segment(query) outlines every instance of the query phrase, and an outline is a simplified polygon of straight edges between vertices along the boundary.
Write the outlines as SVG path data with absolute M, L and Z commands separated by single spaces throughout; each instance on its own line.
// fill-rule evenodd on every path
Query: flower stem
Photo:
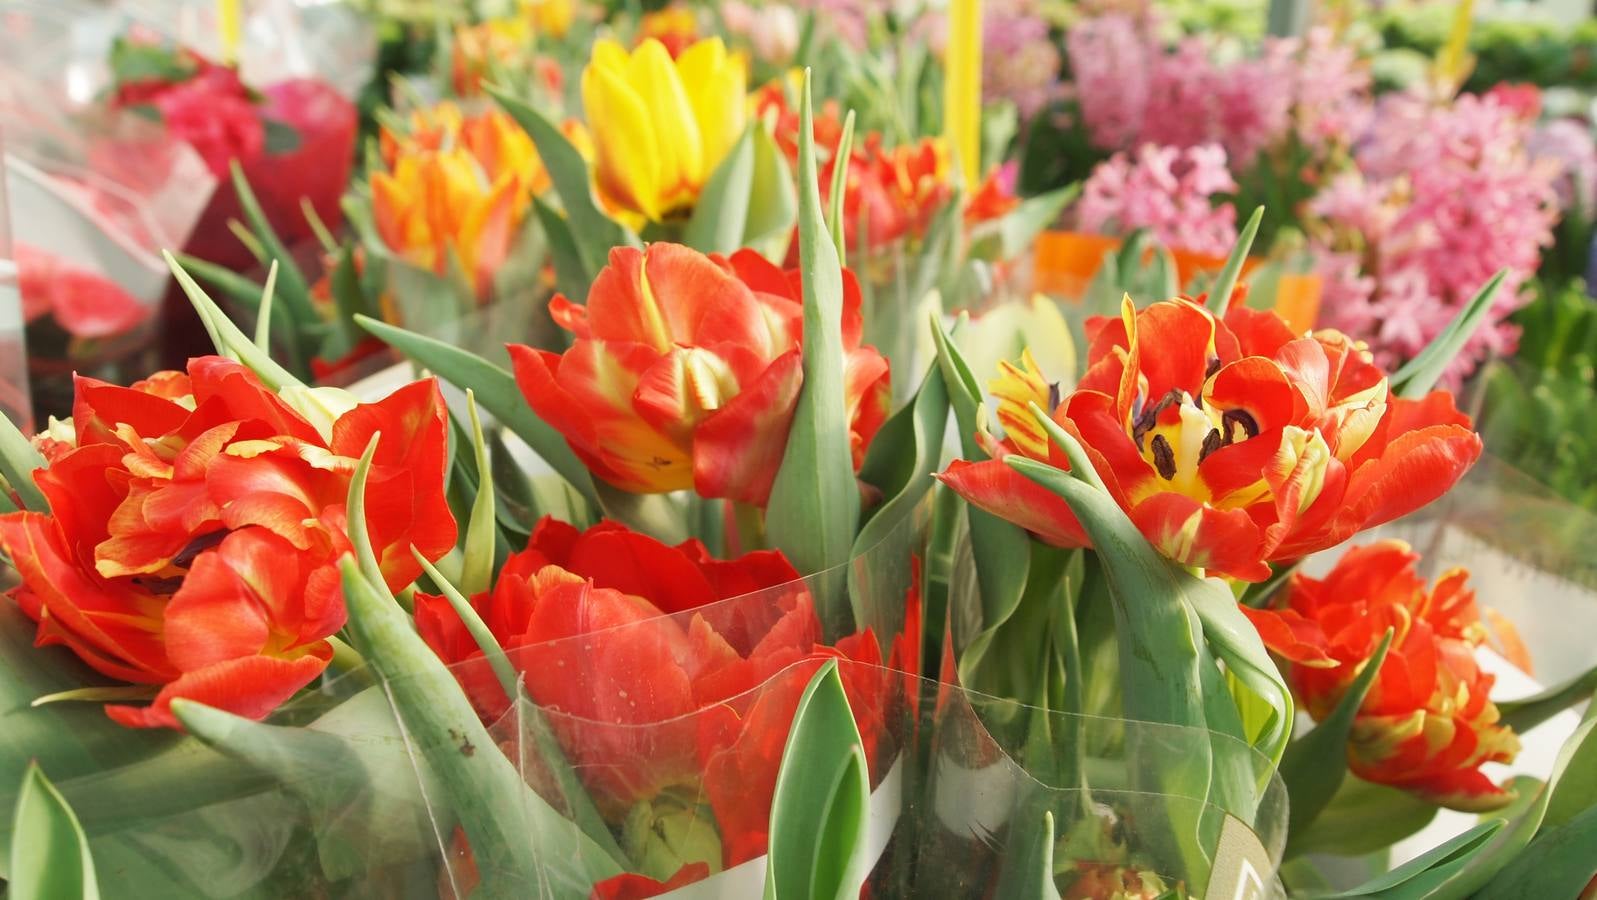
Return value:
M 737 547 L 729 548 L 729 555 L 738 555 L 766 548 L 764 515 L 763 510 L 756 505 L 740 502 L 731 503 L 736 534 Z

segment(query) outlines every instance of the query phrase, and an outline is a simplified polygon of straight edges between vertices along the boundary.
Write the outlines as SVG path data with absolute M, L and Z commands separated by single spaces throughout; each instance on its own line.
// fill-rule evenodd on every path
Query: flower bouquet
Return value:
M 780 110 L 752 122 L 740 68 L 717 41 L 598 43 L 580 84 L 593 161 L 545 109 L 494 87 L 503 115 L 480 145 L 461 119 L 430 146 L 424 112 L 368 186 L 393 215 L 340 258 L 343 280 L 403 264 L 476 302 L 497 292 L 506 267 L 542 260 L 503 247 L 505 211 L 530 203 L 555 290 L 541 347 L 510 334 L 503 354 L 480 355 L 396 317 L 342 308 L 330 328 L 360 328 L 432 374 L 367 396 L 308 383 L 270 353 L 279 263 L 248 336 L 174 266 L 217 351 L 125 387 L 78 378 L 71 417 L 32 437 L 0 428 L 0 549 L 18 572 L 0 623 L 5 768 L 17 812 L 5 835 L 7 889 L 21 896 L 132 896 L 969 897 L 1576 896 L 1597 876 L 1593 712 L 1582 716 L 1536 781 L 1494 778 L 1535 718 L 1554 716 L 1589 693 L 1590 677 L 1518 706 L 1496 701 L 1487 640 L 1513 659 L 1512 633 L 1474 600 L 1483 583 L 1372 533 L 1446 498 L 1479 458 L 1482 442 L 1439 380 L 1486 320 L 1505 275 L 1492 277 L 1409 363 L 1388 373 L 1367 346 L 1336 330 L 1309 332 L 1245 303 L 1239 284 L 1258 215 L 1228 251 L 1205 296 L 1176 296 L 1172 266 L 1147 296 L 1082 322 L 1084 372 L 1060 312 L 1045 300 L 960 315 L 987 260 L 957 185 L 931 207 L 961 249 L 901 244 L 947 293 L 930 307 L 925 369 L 872 345 L 871 316 L 904 335 L 920 302 L 871 311 L 869 218 L 849 234 L 850 118 L 831 143 L 802 79 L 791 155 L 780 141 Z M 1322 857 L 1382 854 L 1440 807 L 1482 816 L 1392 869 L 1348 879 Z M 545 195 L 497 162 L 527 159 L 510 122 L 523 127 L 549 184 Z M 1000 245 L 1026 221 L 996 219 Z

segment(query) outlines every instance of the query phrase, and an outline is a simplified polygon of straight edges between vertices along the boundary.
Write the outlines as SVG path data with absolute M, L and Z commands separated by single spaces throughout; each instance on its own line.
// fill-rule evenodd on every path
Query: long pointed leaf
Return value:
M 802 92 L 799 181 L 801 189 L 799 225 L 804 317 L 802 355 L 803 379 L 781 465 L 775 478 L 768 507 L 767 526 L 771 543 L 784 551 L 802 573 L 817 573 L 848 562 L 859 514 L 859 497 L 849 445 L 842 337 L 843 284 L 836 249 L 825 229 L 818 189 L 809 78 L 807 74 Z M 818 607 L 829 636 L 850 631 L 845 587 L 841 580 L 819 587 Z
M 1235 287 L 1260 226 L 1265 209 L 1261 206 L 1256 208 L 1240 233 L 1225 263 L 1210 290 L 1207 303 L 1209 310 L 1218 316 L 1223 316 L 1229 305 L 1232 292 Z
M 27 838 L 12 842 L 6 895 L 13 900 L 99 900 L 99 890 L 93 861 L 84 832 L 71 808 L 34 761 L 23 775 L 23 784 L 13 819 L 13 833 Z
M 1280 770 L 1291 797 L 1289 837 L 1307 827 L 1327 805 L 1340 787 L 1347 773 L 1347 751 L 1349 735 L 1354 719 L 1383 663 L 1394 633 L 1389 630 L 1333 711 L 1305 736 L 1289 746 L 1282 760 Z
M 26 510 L 48 514 L 50 510 L 48 502 L 33 480 L 33 471 L 46 467 L 46 461 L 32 443 L 16 426 L 8 416 L 0 415 L 0 476 L 17 494 Z
M 697 201 L 684 233 L 684 243 L 702 252 L 729 254 L 742 246 L 748 214 L 755 169 L 753 130 L 762 126 L 756 122 L 747 129 L 711 175 Z
M 480 357 L 441 341 L 363 316 L 356 316 L 357 324 L 425 368 L 458 387 L 471 387 L 482 406 L 504 426 L 523 440 L 588 502 L 592 510 L 600 508 L 591 477 L 559 433 L 536 416 L 527 404 L 510 373 Z
M 1486 322 L 1496 294 L 1507 275 L 1506 269 L 1495 274 L 1459 312 L 1455 318 L 1418 354 L 1391 376 L 1390 382 L 1399 395 L 1411 399 L 1417 399 L 1426 395 L 1441 377 L 1449 365 L 1470 339 Z

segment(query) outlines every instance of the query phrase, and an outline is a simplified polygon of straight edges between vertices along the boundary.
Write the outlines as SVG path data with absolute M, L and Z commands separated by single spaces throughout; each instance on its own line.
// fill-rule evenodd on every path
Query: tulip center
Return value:
M 1199 466 L 1212 454 L 1224 448 L 1257 436 L 1262 429 L 1253 414 L 1241 408 L 1222 410 L 1204 404 L 1202 399 L 1180 389 L 1171 389 L 1155 403 L 1144 406 L 1131 422 L 1130 435 L 1144 458 L 1167 485 L 1160 490 L 1174 490 L 1205 502 L 1211 500 L 1209 487 L 1199 476 Z

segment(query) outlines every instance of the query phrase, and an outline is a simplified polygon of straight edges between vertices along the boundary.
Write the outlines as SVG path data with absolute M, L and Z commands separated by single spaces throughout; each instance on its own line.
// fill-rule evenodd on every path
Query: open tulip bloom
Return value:
M 1371 897 L 1574 896 L 1592 876 L 1597 729 L 1589 712 L 1544 783 L 1499 784 L 1488 765 L 1512 759 L 1523 731 L 1589 694 L 1590 678 L 1520 703 L 1493 703 L 1482 614 L 1461 570 L 1426 584 L 1408 547 L 1385 541 L 1351 549 L 1320 579 L 1298 565 L 1444 496 L 1482 453 L 1470 420 L 1435 383 L 1492 300 L 1493 281 L 1410 367 L 1385 373 L 1364 346 L 1333 330 L 1298 333 L 1233 290 L 1250 237 L 1234 249 L 1209 298 L 1126 298 L 1119 315 L 1088 321 L 1085 373 L 1043 368 L 1075 357 L 1063 324 L 1026 330 L 1032 346 L 983 373 L 969 364 L 1025 321 L 1060 322 L 1051 309 L 928 328 L 936 359 L 919 369 L 883 355 L 867 329 L 871 232 L 904 246 L 962 223 L 967 262 L 1024 230 L 991 223 L 1048 209 L 987 186 L 960 202 L 937 141 L 892 150 L 869 138 L 825 176 L 806 79 L 789 151 L 764 121 L 747 122 L 743 64 L 716 41 L 646 39 L 632 49 L 600 40 L 581 81 L 592 146 L 491 84 L 503 113 L 434 109 L 380 143 L 361 250 L 342 248 L 339 281 L 379 254 L 479 298 L 493 293 L 518 250 L 511 233 L 536 219 L 553 249 L 552 339 L 485 357 L 373 316 L 342 317 L 432 374 L 373 400 L 306 384 L 270 357 L 268 327 L 249 338 L 175 266 L 218 352 L 124 387 L 79 378 L 72 415 L 32 438 L 0 428 L 0 548 L 19 576 L 0 612 L 0 762 L 22 773 L 4 873 L 16 896 L 180 896 L 657 897 L 1257 897 L 1302 878 L 1307 853 L 1369 850 L 1364 821 L 1384 837 L 1447 806 L 1496 816 L 1352 894 Z M 796 189 L 777 197 L 749 172 Z

